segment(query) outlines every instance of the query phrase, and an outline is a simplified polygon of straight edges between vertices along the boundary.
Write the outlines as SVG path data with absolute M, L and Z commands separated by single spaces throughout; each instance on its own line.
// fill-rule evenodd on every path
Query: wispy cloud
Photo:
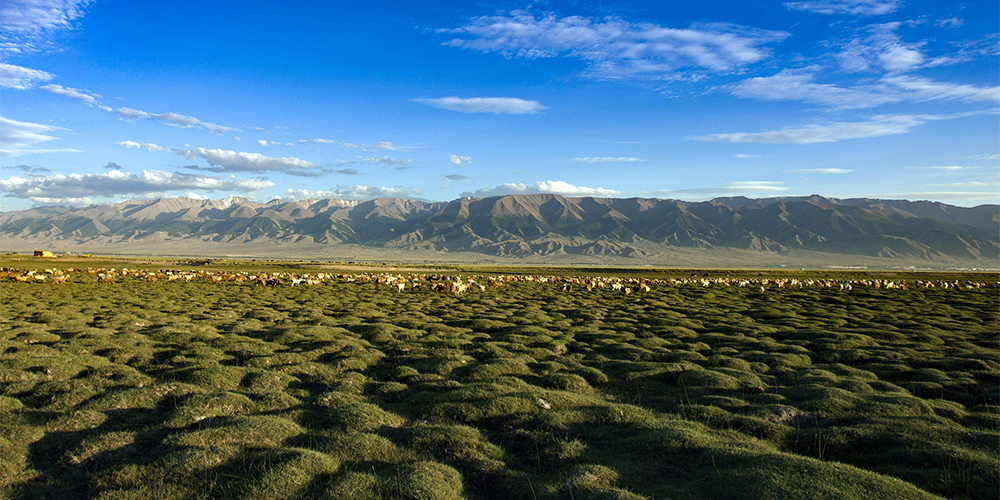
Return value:
M 392 187 L 394 188 L 385 187 L 356 185 L 338 184 L 332 191 L 332 197 L 335 198 L 361 200 L 368 200 L 382 198 L 412 198 L 423 194 L 420 190 L 414 188 Z
M 85 9 L 94 0 L 5 0 L 0 6 L 0 28 L 13 32 L 27 34 L 35 34 L 58 29 L 71 27 L 71 22 L 85 15 Z
M 779 144 L 807 144 L 829 142 L 903 134 L 919 126 L 929 122 L 982 114 L 984 112 L 973 112 L 944 115 L 881 115 L 864 122 L 841 122 L 822 125 L 811 125 L 804 127 L 752 133 L 725 133 L 690 137 L 687 139 L 710 142 L 756 143 Z
M 31 154 L 39 154 L 59 152 L 80 152 L 75 149 L 35 149 L 32 145 L 57 139 L 47 133 L 60 129 L 54 126 L 27 122 L 22 122 L 0 117 L 0 157 L 13 157 Z
M 534 114 L 547 108 L 537 101 L 527 100 L 510 97 L 476 97 L 470 98 L 445 97 L 441 98 L 416 98 L 411 101 L 432 107 L 465 113 L 523 114 Z
M 1000 195 L 995 191 L 928 191 L 924 192 L 884 193 L 871 193 L 863 196 L 867 198 L 886 199 L 928 200 L 942 201 L 949 200 L 978 201 L 982 203 L 991 203 L 995 204 L 1000 202 Z
M 404 168 L 413 160 L 407 159 L 400 159 L 387 156 L 383 156 L 381 157 L 371 157 L 365 158 L 359 157 L 361 162 L 368 163 L 379 163 L 390 166 L 394 166 L 398 169 Z
M 529 186 L 521 183 L 507 183 L 491 188 L 482 188 L 474 192 L 475 197 L 489 197 L 516 194 L 529 194 L 548 193 L 569 196 L 588 196 L 607 197 L 620 195 L 621 192 L 601 187 L 593 188 L 572 185 L 563 181 L 541 181 Z
M 915 167 L 910 167 L 912 168 L 924 170 L 933 170 L 949 172 L 961 171 L 968 170 L 972 170 L 978 167 L 958 166 L 950 165 L 952 166 L 937 166 Z
M 338 184 L 336 188 L 325 190 L 291 189 L 287 189 L 283 197 L 294 200 L 335 198 L 334 199 L 367 200 L 382 198 L 411 198 L 422 193 L 417 189 L 393 188 L 370 186 Z
M 122 141 L 117 144 L 125 147 L 129 149 L 136 148 L 142 149 L 153 152 L 154 151 L 166 151 L 170 149 L 155 144 L 149 143 L 141 144 L 137 142 L 131 141 Z
M 901 4 L 901 0 L 809 0 L 811 1 L 790 2 L 783 4 L 790 9 L 830 15 L 835 14 L 865 16 L 871 16 L 887 14 L 896 11 Z
M 909 71 L 925 65 L 939 65 L 942 61 L 929 61 L 921 49 L 922 43 L 906 43 L 897 32 L 902 22 L 891 22 L 890 23 L 876 24 L 866 27 L 864 36 L 855 37 L 843 45 L 841 52 L 837 56 L 842 71 L 849 73 L 876 71 L 883 71 L 891 73 L 899 73 Z
M 452 175 L 448 175 L 442 178 L 446 181 L 451 182 L 463 180 L 467 180 L 470 178 L 469 177 L 462 175 L 454 174 Z
M 642 159 L 634 157 L 579 157 L 573 159 L 574 162 L 593 163 L 623 162 L 642 162 Z
M 975 181 L 969 182 L 950 183 L 942 184 L 935 184 L 930 186 L 939 187 L 959 188 L 980 187 L 984 187 L 991 186 L 995 187 L 1000 188 L 1000 183 L 991 183 Z
M 49 92 L 71 98 L 99 108 L 110 113 L 113 109 L 100 103 L 100 95 L 86 90 L 60 86 L 62 85 L 49 84 L 41 87 L 40 88 Z
M 83 16 L 87 7 L 95 0 L 4 0 L 0 5 L 0 50 L 12 53 L 23 53 L 36 51 L 50 46 L 47 36 L 58 30 L 73 28 L 73 22 Z
M 61 85 L 50 84 L 41 87 L 42 89 L 52 93 L 68 97 L 90 104 L 98 104 L 98 99 L 102 96 L 89 91 L 61 86 Z
M 1000 160 L 1000 154 L 987 154 L 985 155 L 976 155 L 968 157 L 969 159 L 982 160 Z
M 927 78 L 902 75 L 882 77 L 877 83 L 848 87 L 842 87 L 814 82 L 819 66 L 810 66 L 805 68 L 784 70 L 772 76 L 751 78 L 722 88 L 727 92 L 738 97 L 770 101 L 796 101 L 809 102 L 842 109 L 865 108 L 896 102 L 923 102 L 937 100 L 959 100 L 969 102 L 997 102 L 1000 98 L 1000 86 L 988 87 L 935 81 Z
M 342 147 L 360 149 L 365 152 L 390 151 L 406 152 L 408 151 L 394 145 L 388 141 L 382 141 L 372 144 L 357 144 L 337 141 L 337 144 Z
M 56 137 L 44 134 L 57 129 L 56 127 L 48 125 L 26 122 L 22 122 L 0 117 L 0 148 L 22 148 L 30 145 L 55 139 Z
M 449 158 L 450 163 L 451 163 L 457 167 L 460 167 L 468 164 L 472 161 L 471 157 L 463 156 L 452 154 Z
M 174 148 L 168 148 L 150 143 L 142 144 L 132 141 L 123 141 L 118 144 L 127 148 L 139 148 L 152 152 L 169 150 L 189 160 L 201 159 L 209 163 L 210 167 L 200 167 L 192 166 L 186 168 L 216 172 L 245 172 L 254 173 L 279 172 L 297 176 L 318 177 L 327 172 L 319 166 L 307 161 L 292 157 L 276 158 L 254 153 L 198 147 L 190 149 Z
M 120 119 L 125 120 L 148 119 L 161 121 L 165 122 L 168 126 L 179 128 L 193 128 L 196 126 L 200 126 L 213 133 L 218 135 L 233 131 L 239 131 L 239 129 L 201 121 L 197 118 L 172 112 L 168 113 L 157 114 L 125 107 L 121 107 L 114 110 Z
M 741 154 L 735 154 L 734 157 L 737 158 L 743 159 L 752 158 L 760 158 L 763 156 L 759 155 Z
M 779 182 L 767 181 L 739 181 L 716 186 L 700 188 L 651 190 L 644 193 L 645 195 L 656 196 L 695 196 L 702 197 L 721 196 L 744 195 L 767 194 L 784 191 L 788 189 Z
M 831 168 L 819 168 L 815 169 L 803 169 L 791 170 L 785 171 L 785 173 L 802 174 L 845 174 L 853 172 L 853 169 Z
M 319 166 L 307 161 L 292 157 L 275 158 L 262 155 L 258 153 L 241 152 L 219 149 L 209 149 L 198 147 L 188 150 L 173 147 L 174 152 L 187 159 L 191 160 L 200 158 L 206 161 L 212 167 L 199 167 L 199 169 L 215 172 L 250 172 L 254 173 L 273 172 L 279 172 L 297 176 L 317 177 L 326 173 Z
M 35 176 L 48 174 L 51 170 L 45 167 L 24 165 L 18 165 L 14 166 L 6 166 L 2 169 L 19 170 L 31 176 Z
M 954 17 L 952 18 L 941 19 L 935 22 L 935 26 L 945 28 L 954 28 L 961 27 L 964 23 L 964 19 Z
M 790 36 L 787 32 L 764 30 L 729 24 L 696 24 L 684 29 L 670 28 L 647 22 L 632 22 L 613 17 L 601 19 L 578 16 L 559 17 L 551 13 L 536 15 L 524 10 L 502 15 L 477 17 L 463 27 L 438 31 L 457 36 L 444 45 L 500 54 L 509 58 L 537 59 L 563 56 L 578 59 L 586 64 L 585 76 L 603 79 L 648 79 L 665 80 L 694 77 L 678 73 L 685 70 L 717 72 L 729 72 L 763 60 L 771 56 L 764 46 Z
M 21 90 L 25 90 L 32 87 L 34 83 L 51 80 L 55 75 L 47 72 L 23 67 L 4 63 L 0 63 L 0 87 L 5 88 L 9 88 Z
M 317 138 L 319 139 L 298 140 L 299 143 L 320 144 L 329 144 L 336 145 L 341 147 L 359 149 L 366 152 L 389 151 L 407 152 L 407 150 L 395 145 L 388 141 L 380 141 L 376 143 L 368 144 L 358 144 L 345 142 L 337 140 Z
M 201 121 L 199 121 L 198 124 L 203 127 L 207 130 L 215 134 L 219 135 L 230 132 L 235 131 L 239 131 L 239 129 Z
M 198 174 L 189 174 L 150 170 L 145 170 L 138 174 L 127 173 L 119 170 L 111 170 L 105 173 L 35 176 L 29 179 L 14 177 L 0 181 L 0 190 L 10 197 L 30 199 L 38 203 L 57 203 L 69 200 L 81 200 L 93 197 L 114 197 L 184 190 L 220 190 L 250 193 L 275 186 L 273 182 L 253 179 L 221 178 Z

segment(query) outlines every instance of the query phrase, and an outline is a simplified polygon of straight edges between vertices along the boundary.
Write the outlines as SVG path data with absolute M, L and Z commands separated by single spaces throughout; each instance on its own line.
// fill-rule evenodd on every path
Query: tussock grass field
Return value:
M 125 498 L 617 499 L 758 498 L 996 498 L 1000 480 L 1000 297 L 996 275 L 734 271 L 657 271 L 480 269 L 469 272 L 345 270 L 304 263 L 165 263 L 4 257 L 0 288 L 0 496 L 20 499 Z

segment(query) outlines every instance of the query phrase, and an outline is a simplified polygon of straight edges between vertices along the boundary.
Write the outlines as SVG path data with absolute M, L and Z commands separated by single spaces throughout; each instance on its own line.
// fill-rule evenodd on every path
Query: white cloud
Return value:
M 0 63 L 0 87 L 24 90 L 32 87 L 35 82 L 51 80 L 56 75 L 42 71 L 18 66 L 4 63 Z
M 197 147 L 190 150 L 175 148 L 171 149 L 177 154 L 191 160 L 200 158 L 209 163 L 212 167 L 198 167 L 198 169 L 216 172 L 248 172 L 261 173 L 269 171 L 285 173 L 291 175 L 314 177 L 321 176 L 324 172 L 320 167 L 307 161 L 296 158 L 278 158 L 268 157 L 257 153 L 239 152 L 228 150 Z
M 658 190 L 646 191 L 643 195 L 656 196 L 694 196 L 701 197 L 768 194 L 784 191 L 789 188 L 781 185 L 783 183 L 768 181 L 741 181 L 737 182 L 727 183 L 720 186 L 671 190 Z
M 0 6 L 0 28 L 20 33 L 35 34 L 51 30 L 70 27 L 72 22 L 85 14 L 85 8 L 94 0 L 5 0 Z
M 293 143 L 283 143 L 275 141 L 269 140 L 258 140 L 257 143 L 264 147 L 278 145 L 291 146 L 295 146 L 295 144 Z
M 454 165 L 458 167 L 471 163 L 471 157 L 463 156 L 453 154 L 449 156 L 449 161 Z
M 171 112 L 160 114 L 147 112 L 126 107 L 122 107 L 114 110 L 120 119 L 124 120 L 143 119 L 150 119 L 166 122 L 166 125 L 178 128 L 192 128 L 196 126 L 200 126 L 217 135 L 233 131 L 238 131 L 238 129 L 211 123 L 204 122 L 194 117 Z
M 768 58 L 770 53 L 761 46 L 785 39 L 789 33 L 757 29 L 729 24 L 696 24 L 686 29 L 676 29 L 645 22 L 631 22 L 612 17 L 601 19 L 578 16 L 558 18 L 552 13 L 537 15 L 528 11 L 513 11 L 506 15 L 477 17 L 464 27 L 438 31 L 459 36 L 444 45 L 501 54 L 505 57 L 531 59 L 564 56 L 581 60 L 587 65 L 586 76 L 604 79 L 673 79 L 686 77 L 675 73 L 682 69 L 708 70 L 714 72 L 728 72 Z
M 168 125 L 180 128 L 191 128 L 200 123 L 198 119 L 190 116 L 186 116 L 170 112 L 172 113 L 158 114 L 152 114 L 151 116 L 159 120 L 166 121 Z
M 925 64 L 926 58 L 920 50 L 921 43 L 904 43 L 896 31 L 902 24 L 899 21 L 868 26 L 867 30 L 869 34 L 865 37 L 853 39 L 844 45 L 842 51 L 837 55 L 842 71 L 850 73 L 881 70 L 891 73 L 900 73 L 919 68 Z
M 80 152 L 75 149 L 29 149 L 35 144 L 56 139 L 56 137 L 46 134 L 58 129 L 58 127 L 28 122 L 22 122 L 0 117 L 0 157 L 12 157 L 30 154 L 40 154 L 58 152 Z
M 318 139 L 300 140 L 297 142 L 301 143 L 324 144 L 334 144 L 341 147 L 359 149 L 366 152 L 375 152 L 384 150 L 388 151 L 407 152 L 407 150 L 395 145 L 388 141 L 381 141 L 371 144 L 361 144 L 349 143 L 337 140 L 317 138 Z
M 336 143 L 342 147 L 360 149 L 366 152 L 373 152 L 382 150 L 406 152 L 406 150 L 393 145 L 390 141 L 383 141 L 373 144 L 354 144 L 337 141 Z
M 864 122 L 842 122 L 823 125 L 810 125 L 802 128 L 786 129 L 754 133 L 726 133 L 689 137 L 689 139 L 710 142 L 759 143 L 776 144 L 807 144 L 827 142 L 836 142 L 844 140 L 903 134 L 918 126 L 928 122 L 982 114 L 981 112 L 945 115 L 881 115 Z
M 998 196 L 996 191 L 938 191 L 934 192 L 887 193 L 872 193 L 864 195 L 865 198 L 884 199 L 932 200 L 940 201 L 943 200 L 960 200 L 971 201 L 979 203 L 988 203 L 997 204 L 1000 200 L 1000 196 Z
M 386 156 L 378 157 L 361 158 L 360 161 L 370 163 L 380 163 L 391 166 L 404 167 L 413 160 L 406 159 L 399 159 Z
M 412 188 L 407 189 L 403 188 L 392 188 L 371 186 L 355 185 L 338 184 L 336 188 L 332 190 L 334 198 L 361 200 L 368 200 L 382 198 L 409 198 L 422 194 L 419 190 Z
M 816 169 L 801 169 L 785 171 L 785 173 L 804 174 L 846 174 L 854 171 L 850 169 L 832 168 L 818 168 Z
M 411 198 L 415 195 L 419 195 L 420 191 L 415 189 L 393 188 L 357 185 L 338 184 L 336 188 L 328 190 L 287 189 L 283 197 L 294 200 L 335 198 L 333 199 L 368 200 L 383 198 Z
M 446 181 L 451 182 L 463 180 L 467 180 L 470 178 L 469 177 L 462 175 L 454 174 L 452 175 L 448 175 L 442 178 Z
M 920 169 L 933 170 L 948 171 L 946 172 L 957 171 L 970 170 L 976 167 L 958 166 L 929 166 L 927 167 L 913 167 Z
M 1000 188 L 1000 183 L 991 183 L 975 181 L 969 182 L 954 183 L 940 184 L 935 184 L 930 186 L 943 187 L 958 188 L 979 187 L 983 187 L 992 186 Z
M 62 149 L 41 149 L 19 150 L 0 150 L 0 157 L 13 157 L 34 154 L 63 153 L 66 152 L 81 152 L 81 150 L 64 148 Z
M 40 87 L 40 88 L 49 92 L 71 98 L 92 105 L 100 106 L 103 109 L 109 110 L 111 109 L 101 105 L 98 100 L 102 97 L 98 94 L 85 90 L 66 87 L 60 85 L 50 84 Z
M 579 157 L 573 159 L 574 162 L 593 163 L 622 162 L 640 162 L 645 160 L 634 157 Z
M 56 127 L 48 125 L 26 122 L 22 122 L 0 117 L 0 148 L 22 148 L 37 143 L 56 139 L 56 137 L 43 134 L 45 132 L 55 131 Z
M 1000 160 L 1000 154 L 988 154 L 986 155 L 976 155 L 968 157 L 969 159 L 984 160 Z
M 955 17 L 951 18 L 943 19 L 937 21 L 934 26 L 945 28 L 955 28 L 960 27 L 964 24 L 964 20 L 960 18 Z
M 228 127 L 211 123 L 203 122 L 198 122 L 201 126 L 213 133 L 219 135 L 233 131 L 240 131 L 237 129 L 232 127 Z
M 811 102 L 841 108 L 858 108 L 869 107 L 901 99 L 896 95 L 891 95 L 875 92 L 871 89 L 844 88 L 829 84 L 814 83 L 815 75 L 819 67 L 812 66 L 801 69 L 785 69 L 773 76 L 751 78 L 722 88 L 727 92 L 738 97 L 756 99 L 768 101 L 789 100 Z
M 941 82 L 937 82 L 926 78 L 907 76 L 885 77 L 882 82 L 894 90 L 915 101 L 927 101 L 940 99 L 947 100 L 961 100 L 971 102 L 988 102 L 997 103 L 1000 99 L 1000 86 L 990 87 L 979 87 L 972 85 L 964 85 Z
M 936 100 L 960 100 L 968 102 L 997 102 L 1000 98 L 1000 87 L 982 87 L 941 82 L 925 78 L 904 75 L 886 76 L 874 83 L 852 87 L 840 87 L 830 84 L 814 83 L 815 75 L 820 69 L 817 65 L 799 69 L 787 69 L 769 77 L 754 77 L 722 88 L 736 97 L 773 101 L 787 100 L 810 102 L 843 109 L 874 107 L 883 104 L 899 102 L 924 102 Z
M 151 118 L 151 114 L 144 111 L 134 109 L 126 107 L 122 107 L 115 110 L 120 119 L 147 119 Z
M 12 53 L 34 52 L 44 47 L 52 47 L 48 38 L 54 31 L 73 28 L 73 21 L 83 16 L 86 8 L 94 0 L 3 0 L 0 4 L 0 50 Z
M 881 15 L 893 12 L 899 8 L 902 0 L 808 0 L 810 1 L 790 2 L 783 4 L 788 8 L 794 10 L 807 11 L 822 14 L 842 14 L 862 16 L 868 16 Z
M 57 200 L 80 199 L 91 197 L 110 197 L 189 190 L 221 190 L 251 193 L 267 188 L 273 187 L 274 183 L 265 180 L 213 177 L 200 174 L 188 174 L 167 172 L 154 170 L 144 170 L 139 175 L 116 170 L 112 170 L 104 173 L 38 176 L 28 179 L 13 177 L 6 180 L 0 180 L 0 190 L 11 197 L 31 199 L 40 203 Z
M 572 185 L 563 181 L 541 181 L 531 185 L 516 183 L 507 183 L 491 188 L 483 188 L 476 191 L 474 195 L 481 198 L 517 194 L 529 194 L 548 193 L 569 196 L 586 196 L 607 197 L 621 195 L 619 191 L 599 187 L 593 188 Z
M 336 194 L 331 190 L 319 190 L 297 189 L 288 188 L 285 192 L 283 199 L 299 200 L 314 199 L 321 199 L 334 198 Z
M 441 109 L 468 113 L 525 114 L 534 114 L 547 108 L 536 101 L 527 100 L 509 97 L 477 97 L 471 98 L 446 97 L 442 98 L 416 98 L 411 101 Z
M 744 159 L 751 158 L 760 158 L 763 156 L 759 155 L 741 154 L 737 154 L 733 157 L 738 158 Z
M 155 144 L 149 143 L 141 144 L 137 142 L 127 140 L 118 143 L 118 145 L 123 146 L 129 149 L 135 148 L 144 149 L 151 152 L 156 151 L 166 151 L 169 149 Z

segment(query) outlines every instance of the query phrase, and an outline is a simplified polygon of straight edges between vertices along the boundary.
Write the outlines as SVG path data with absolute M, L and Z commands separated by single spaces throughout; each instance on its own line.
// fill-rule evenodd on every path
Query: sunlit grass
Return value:
M 767 290 L 695 284 L 658 284 L 648 293 L 623 294 L 609 289 L 561 291 L 559 282 L 514 282 L 458 296 L 410 286 L 402 293 L 387 284 L 331 279 L 315 286 L 261 286 L 203 279 L 149 282 L 129 275 L 104 284 L 85 272 L 75 272 L 66 284 L 0 282 L 0 494 L 14 498 L 819 498 L 995 498 L 1000 481 L 1000 299 L 997 288 L 968 289 L 792 288 Z

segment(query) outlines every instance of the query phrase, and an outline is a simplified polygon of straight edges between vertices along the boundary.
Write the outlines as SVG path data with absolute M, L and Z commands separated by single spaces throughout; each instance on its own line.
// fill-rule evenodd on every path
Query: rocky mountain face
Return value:
M 540 256 L 567 254 L 642 258 L 669 248 L 726 248 L 775 253 L 799 250 L 889 258 L 974 260 L 994 267 L 1000 257 L 1000 204 L 966 208 L 925 201 L 854 199 L 841 200 L 819 196 L 769 199 L 721 198 L 701 203 L 658 199 L 569 198 L 548 194 L 484 197 L 432 203 L 403 199 L 360 201 L 330 199 L 261 203 L 233 197 L 222 200 L 163 199 L 74 208 L 48 207 L 0 214 L 0 238 L 8 248 L 16 242 L 112 242 L 123 245 L 151 238 L 232 244 L 260 243 L 337 245 L 348 244 L 399 250 L 459 251 L 509 257 Z

